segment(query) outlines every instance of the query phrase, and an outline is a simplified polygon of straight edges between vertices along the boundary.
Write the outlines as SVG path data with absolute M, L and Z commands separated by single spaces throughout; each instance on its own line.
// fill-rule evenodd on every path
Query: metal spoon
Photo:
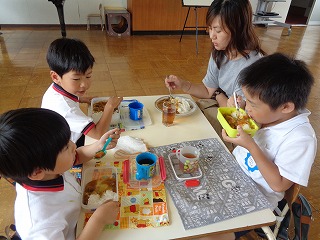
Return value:
M 169 83 L 169 89 L 168 87 L 169 91 L 169 95 L 171 101 L 173 98 L 174 98 L 171 93 L 171 88 Z M 170 77 L 167 75 L 166 78 L 167 79 Z
M 112 139 L 110 136 L 105 143 L 102 149 L 97 152 L 96 153 L 94 157 L 95 159 L 99 159 L 106 155 L 107 152 L 106 149 L 109 144 L 112 140 Z

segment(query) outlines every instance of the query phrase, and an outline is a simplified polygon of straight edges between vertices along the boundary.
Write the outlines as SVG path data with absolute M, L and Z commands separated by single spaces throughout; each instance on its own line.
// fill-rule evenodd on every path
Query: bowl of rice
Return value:
M 155 106 L 158 110 L 162 112 L 162 110 L 163 102 L 168 101 L 170 101 L 176 105 L 176 116 L 187 116 L 193 114 L 197 108 L 197 106 L 195 102 L 191 99 L 181 96 L 173 96 L 173 98 L 171 100 L 169 96 L 165 96 L 158 98 L 155 102 Z
M 81 205 L 84 210 L 90 211 L 94 211 L 98 207 L 105 202 L 109 200 L 118 201 L 118 186 L 117 169 L 113 167 L 89 167 L 84 171 L 82 185 L 82 196 Z
M 236 137 L 238 133 L 237 126 L 240 125 L 246 133 L 250 134 L 253 137 L 256 132 L 259 128 L 257 124 L 255 123 L 253 119 L 251 119 L 243 109 L 239 109 L 239 113 L 236 108 L 232 107 L 221 107 L 219 108 L 218 109 L 217 118 L 221 125 L 225 130 L 228 136 L 234 138 Z

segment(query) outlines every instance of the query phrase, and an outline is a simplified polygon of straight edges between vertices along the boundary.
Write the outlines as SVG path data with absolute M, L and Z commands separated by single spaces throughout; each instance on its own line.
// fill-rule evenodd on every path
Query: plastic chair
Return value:
M 278 234 L 281 223 L 285 216 L 290 209 L 291 212 L 291 207 L 293 202 L 297 199 L 300 189 L 300 185 L 295 183 L 285 192 L 285 194 L 284 198 L 287 202 L 285 206 L 282 211 L 277 207 L 275 210 L 276 216 L 276 222 L 273 232 L 269 226 L 263 227 L 262 228 L 262 229 L 269 240 L 276 240 L 276 238 Z
M 101 28 L 102 32 L 104 30 L 104 26 L 102 14 L 102 5 L 100 2 L 99 7 L 99 14 L 88 14 L 87 17 L 87 30 L 90 30 L 90 19 L 93 18 L 100 18 L 101 24 Z

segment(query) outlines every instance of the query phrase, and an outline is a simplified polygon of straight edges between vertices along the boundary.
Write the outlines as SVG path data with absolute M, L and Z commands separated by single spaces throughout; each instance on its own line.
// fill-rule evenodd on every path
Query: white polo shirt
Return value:
M 316 136 L 314 130 L 309 122 L 308 116 L 311 114 L 306 108 L 298 115 L 286 121 L 271 127 L 268 127 L 258 130 L 254 137 L 254 140 L 268 157 L 270 161 L 274 162 L 279 168 L 280 175 L 293 182 L 303 186 L 307 186 L 312 165 L 316 156 L 317 144 Z M 269 186 L 261 174 L 254 160 L 248 150 L 242 147 L 238 146 L 234 149 L 233 154 L 241 167 L 245 172 L 249 176 L 256 182 L 261 192 L 266 196 L 269 201 L 275 208 L 280 200 L 282 200 L 284 196 L 284 192 L 274 192 Z
M 15 222 L 17 231 L 23 240 L 50 240 L 56 240 L 60 239 L 73 240 L 75 239 L 75 232 L 76 226 L 81 210 L 81 189 L 79 185 L 72 174 L 66 172 L 56 179 L 47 181 L 30 181 L 22 186 L 16 182 L 16 189 L 17 195 L 15 203 Z
M 82 136 L 82 134 L 86 135 L 95 125 L 92 118 L 84 114 L 80 108 L 79 101 L 78 97 L 66 91 L 60 86 L 54 83 L 47 89 L 43 97 L 41 107 L 52 110 L 58 113 L 65 118 L 69 125 L 71 130 L 71 141 L 76 143 L 78 139 Z

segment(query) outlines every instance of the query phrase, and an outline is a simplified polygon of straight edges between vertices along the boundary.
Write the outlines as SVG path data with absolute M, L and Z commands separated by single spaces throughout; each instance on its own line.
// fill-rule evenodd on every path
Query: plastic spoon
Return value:
M 239 105 L 237 101 L 237 96 L 235 91 L 233 94 L 235 106 L 236 106 L 237 114 L 236 114 L 238 118 L 240 115 Z
M 102 149 L 97 152 L 96 153 L 94 157 L 95 159 L 99 159 L 103 157 L 104 155 L 105 157 L 106 151 L 107 153 L 106 149 L 109 144 L 112 140 L 112 139 L 110 136 L 105 143 Z

